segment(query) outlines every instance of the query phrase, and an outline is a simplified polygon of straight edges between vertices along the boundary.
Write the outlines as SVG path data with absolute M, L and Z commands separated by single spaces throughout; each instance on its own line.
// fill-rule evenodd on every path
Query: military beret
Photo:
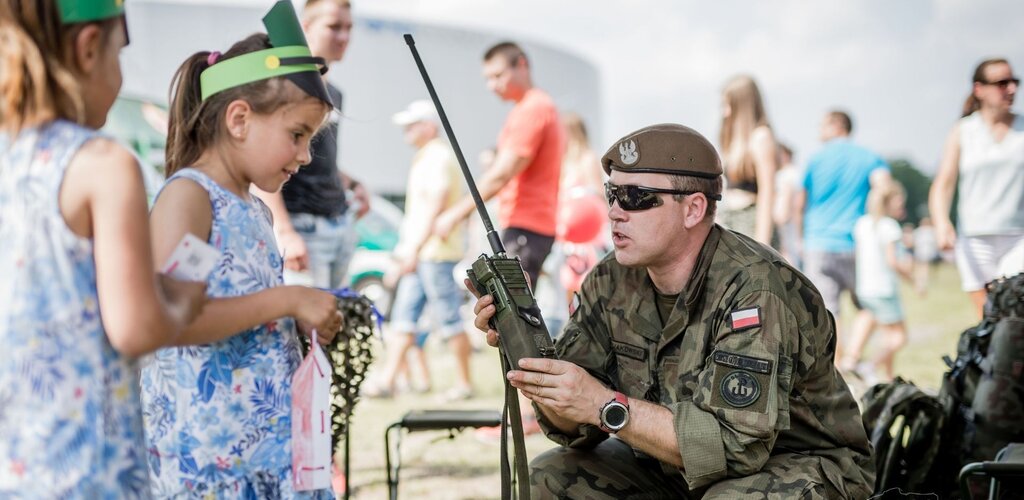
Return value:
M 610 174 L 612 170 L 640 173 L 658 173 L 715 179 L 723 173 L 721 161 L 713 145 L 699 133 L 691 128 L 676 124 L 659 124 L 642 128 L 623 137 L 614 143 L 601 159 L 602 166 L 606 174 Z

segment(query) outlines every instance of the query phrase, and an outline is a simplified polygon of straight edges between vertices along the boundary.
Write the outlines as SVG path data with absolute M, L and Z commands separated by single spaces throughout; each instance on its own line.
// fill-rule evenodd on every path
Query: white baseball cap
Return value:
M 438 116 L 434 106 L 429 100 L 415 100 L 409 104 L 406 109 L 393 115 L 392 120 L 394 124 L 401 126 L 406 126 L 417 122 L 424 121 L 435 123 L 439 122 Z

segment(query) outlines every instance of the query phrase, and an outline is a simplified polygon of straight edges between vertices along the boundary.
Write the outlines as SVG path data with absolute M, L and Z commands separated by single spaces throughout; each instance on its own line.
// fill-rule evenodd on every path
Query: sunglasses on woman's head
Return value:
M 606 181 L 605 186 L 605 196 L 610 208 L 616 200 L 623 211 L 639 211 L 646 210 L 660 206 L 664 203 L 659 194 L 687 195 L 696 194 L 700 191 L 687 191 L 657 188 L 633 185 L 616 185 Z M 715 196 L 708 195 L 712 199 L 719 199 Z

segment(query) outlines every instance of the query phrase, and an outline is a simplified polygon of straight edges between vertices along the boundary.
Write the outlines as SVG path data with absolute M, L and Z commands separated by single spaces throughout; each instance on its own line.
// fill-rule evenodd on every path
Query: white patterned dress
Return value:
M 68 163 L 85 142 L 97 136 L 96 132 L 65 121 L 55 121 L 38 128 L 23 129 L 16 137 L 0 133 L 0 498 L 95 498 L 149 498 L 137 365 L 112 349 L 101 323 L 92 240 L 79 237 L 68 228 L 59 208 L 58 195 Z
M 292 488 L 291 457 L 291 378 L 302 358 L 293 319 L 282 318 L 211 344 L 158 350 L 142 370 L 142 388 L 146 435 L 154 496 L 161 497 L 272 499 L 309 498 L 334 499 L 330 490 L 298 493 Z M 215 298 L 247 295 L 282 284 L 283 260 L 277 250 L 268 209 L 256 196 L 244 201 L 195 169 L 182 169 L 167 182 L 195 181 L 209 193 L 213 216 L 209 243 L 223 253 L 208 280 L 207 294 Z

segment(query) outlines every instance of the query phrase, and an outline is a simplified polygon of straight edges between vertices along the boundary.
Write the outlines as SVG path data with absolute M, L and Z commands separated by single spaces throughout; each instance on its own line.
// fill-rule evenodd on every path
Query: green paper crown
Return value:
M 60 12 L 62 24 L 69 24 L 82 22 L 95 21 L 106 19 L 118 16 L 124 13 L 124 0 L 58 0 L 58 4 Z
M 313 57 L 306 41 L 292 3 L 288 0 L 279 0 L 263 18 L 272 48 L 245 54 L 214 63 L 200 74 L 201 95 L 202 101 L 222 91 L 257 81 L 284 76 L 288 78 L 309 94 L 331 104 L 330 98 L 320 75 L 326 70 L 323 59 Z

